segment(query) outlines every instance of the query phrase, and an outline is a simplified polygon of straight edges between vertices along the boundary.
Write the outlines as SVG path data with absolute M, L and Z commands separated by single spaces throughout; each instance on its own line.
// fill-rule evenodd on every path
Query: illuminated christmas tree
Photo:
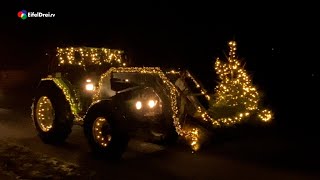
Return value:
M 220 81 L 215 90 L 216 90 L 214 95 L 208 112 L 212 118 L 216 120 L 222 124 L 229 125 L 234 124 L 253 115 L 258 115 L 259 118 L 264 121 L 268 121 L 272 119 L 272 112 L 266 109 L 261 109 L 260 104 L 260 97 L 258 92 L 247 73 L 247 72 L 241 65 L 240 61 L 236 57 L 236 42 L 232 41 L 228 43 L 230 48 L 229 55 L 227 62 L 223 62 L 218 57 L 215 63 L 215 69 L 218 75 Z

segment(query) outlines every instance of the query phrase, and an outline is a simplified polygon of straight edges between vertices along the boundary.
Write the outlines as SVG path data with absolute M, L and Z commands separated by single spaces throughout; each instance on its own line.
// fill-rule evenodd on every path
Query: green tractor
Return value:
M 83 126 L 85 134 L 93 152 L 100 156 L 118 160 L 126 149 L 128 142 L 131 137 L 139 137 L 159 143 L 164 143 L 168 144 L 176 141 L 179 135 L 187 137 L 187 134 L 183 134 L 181 120 L 182 116 L 180 105 L 182 101 L 179 98 L 182 92 L 174 84 L 181 74 L 173 71 L 166 72 L 157 67 L 126 67 L 124 51 L 102 48 L 78 47 L 70 47 L 68 48 L 58 48 L 56 57 L 51 66 L 51 71 L 48 76 L 42 79 L 38 84 L 32 106 L 32 117 L 34 124 L 39 136 L 43 142 L 52 144 L 63 143 L 71 132 L 73 124 Z

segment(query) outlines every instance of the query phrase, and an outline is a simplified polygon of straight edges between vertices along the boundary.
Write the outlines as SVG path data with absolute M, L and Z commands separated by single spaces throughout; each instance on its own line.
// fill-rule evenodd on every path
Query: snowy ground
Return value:
M 86 179 L 91 179 L 89 178 L 95 174 L 74 164 L 65 162 L 55 158 L 39 153 L 34 152 L 27 147 L 0 140 L 0 171 L 4 172 L 7 175 L 13 177 L 17 179 L 63 179 L 79 179 L 80 177 Z

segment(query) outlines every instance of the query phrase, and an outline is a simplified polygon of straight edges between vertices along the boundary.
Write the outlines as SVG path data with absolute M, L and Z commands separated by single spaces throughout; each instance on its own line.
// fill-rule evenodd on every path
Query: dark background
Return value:
M 80 45 L 95 46 L 101 46 L 124 49 L 128 52 L 131 62 L 135 65 L 189 68 L 202 79 L 213 79 L 207 83 L 214 87 L 216 78 L 213 68 L 213 64 L 216 57 L 224 58 L 228 52 L 227 41 L 236 40 L 238 44 L 238 55 L 244 62 L 258 88 L 264 92 L 266 104 L 270 105 L 276 113 L 276 121 L 286 126 L 294 126 L 315 127 L 319 120 L 317 116 L 319 97 L 319 67 L 317 62 L 319 58 L 319 29 L 317 25 L 317 12 L 314 4 L 298 3 L 285 3 L 281 5 L 273 2 L 252 4 L 253 3 L 241 4 L 215 4 L 196 1 L 177 3 L 161 1 L 161 3 L 153 2 L 130 3 L 126 2 L 115 3 L 110 1 L 99 3 L 92 1 L 78 2 L 80 1 L 68 2 L 48 1 L 42 2 L 20 0 L 22 1 L 11 1 L 9 5 L 2 2 L 0 40 L 1 60 L 0 69 L 16 68 L 25 69 L 31 67 L 38 70 L 33 72 L 40 75 L 45 75 L 49 57 L 45 55 L 51 52 L 58 46 Z M 56 18 L 29 18 L 22 20 L 17 17 L 17 12 L 23 9 L 28 11 L 56 13 Z

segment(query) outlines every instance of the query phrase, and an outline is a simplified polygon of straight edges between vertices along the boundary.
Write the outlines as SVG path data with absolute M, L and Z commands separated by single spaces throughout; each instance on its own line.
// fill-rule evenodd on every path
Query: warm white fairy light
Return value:
M 79 113 L 82 109 L 81 102 L 80 104 L 80 99 L 79 95 L 71 90 L 70 87 L 67 86 L 61 78 L 47 77 L 48 78 L 44 78 L 40 81 L 51 81 L 60 89 L 61 89 L 66 99 L 70 106 L 71 113 L 77 118 L 81 119 L 79 115 Z
M 86 64 L 103 65 L 101 64 L 106 63 L 121 66 L 126 66 L 126 64 L 123 60 L 123 56 L 124 52 L 119 50 L 104 48 L 79 47 L 75 47 L 61 48 L 57 47 L 57 54 L 59 61 L 58 67 L 59 66 L 61 66 L 65 64 L 69 64 L 82 66 L 86 66 Z
M 250 115 L 253 111 L 259 111 L 258 105 L 260 98 L 259 94 L 257 90 L 253 85 L 251 80 L 244 68 L 240 66 L 240 63 L 236 57 L 236 41 L 230 41 L 229 44 L 230 49 L 229 53 L 228 62 L 222 62 L 218 57 L 215 63 L 215 69 L 219 77 L 220 81 L 219 85 L 216 88 L 216 92 L 213 106 L 216 107 L 226 106 L 227 107 L 235 107 L 239 113 L 230 117 L 216 119 L 220 122 L 227 125 L 232 124 L 239 122 Z M 268 109 L 263 111 L 259 112 L 259 116 L 263 121 L 267 121 L 272 119 L 272 113 Z M 214 114 L 214 110 L 210 111 Z
M 273 116 L 272 112 L 269 110 L 265 109 L 261 111 L 260 111 L 258 115 L 261 120 L 266 122 L 271 120 Z

